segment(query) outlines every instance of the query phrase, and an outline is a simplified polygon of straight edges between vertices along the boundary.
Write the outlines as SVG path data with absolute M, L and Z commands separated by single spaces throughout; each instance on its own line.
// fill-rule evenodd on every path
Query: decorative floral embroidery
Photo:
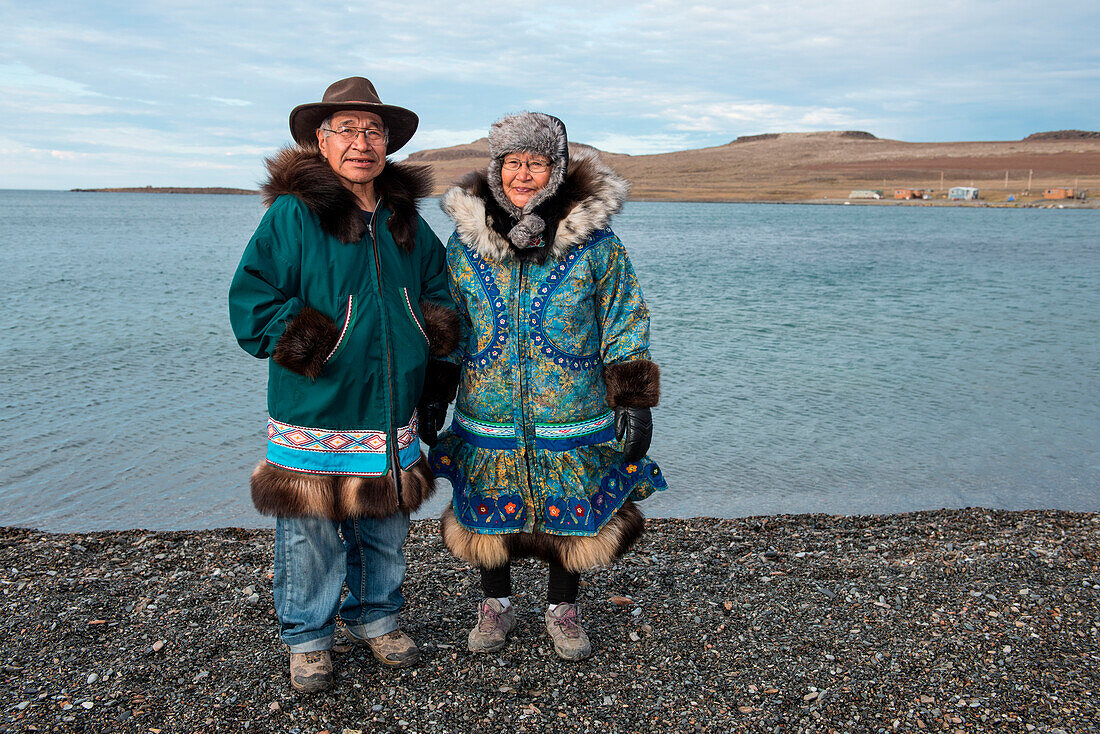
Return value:
M 532 312 L 529 319 L 534 344 L 541 353 L 553 360 L 555 364 L 575 371 L 595 369 L 600 363 L 599 354 L 577 355 L 561 349 L 546 335 L 544 328 L 547 310 L 551 303 L 554 293 L 567 279 L 569 273 L 586 252 L 600 243 L 609 236 L 613 236 L 608 229 L 593 235 L 584 243 L 573 248 L 542 282 L 531 304 Z
M 486 346 L 475 354 L 465 354 L 465 361 L 483 368 L 496 360 L 503 352 L 508 336 L 508 319 L 505 309 L 505 302 L 496 283 L 492 266 L 484 260 L 470 247 L 462 245 L 464 251 L 483 290 L 489 301 L 493 317 L 493 333 Z
M 476 533 L 544 532 L 558 535 L 595 536 L 627 499 L 640 499 L 666 487 L 649 458 L 626 464 L 614 435 L 613 413 L 608 410 L 601 365 L 648 358 L 649 318 L 641 290 L 622 244 L 609 230 L 602 230 L 561 257 L 545 261 L 485 260 L 453 234 L 448 247 L 448 263 L 456 305 L 473 331 L 465 334 L 466 353 L 454 420 L 430 454 L 433 470 L 452 484 L 454 517 L 462 526 Z

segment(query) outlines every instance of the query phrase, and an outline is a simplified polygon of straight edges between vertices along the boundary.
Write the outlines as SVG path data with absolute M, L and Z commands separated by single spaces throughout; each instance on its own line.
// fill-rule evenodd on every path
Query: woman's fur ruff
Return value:
M 608 565 L 628 550 L 644 532 L 644 518 L 634 503 L 628 500 L 594 536 L 562 536 L 543 533 L 478 534 L 465 528 L 455 519 L 452 506 L 448 506 L 441 518 L 441 536 L 446 546 L 457 558 L 480 567 L 495 568 L 517 558 L 534 557 L 547 562 L 557 562 L 571 572 L 580 573 Z
M 317 216 L 324 231 L 345 243 L 359 242 L 368 231 L 355 195 L 342 184 L 316 145 L 288 147 L 265 161 L 270 178 L 261 188 L 264 204 L 268 207 L 279 196 L 289 194 L 297 197 Z M 392 213 L 385 224 L 397 244 L 408 252 L 414 249 L 418 222 L 417 201 L 430 194 L 432 183 L 430 171 L 426 167 L 387 161 L 382 171 L 373 181 L 376 195 Z
M 254 504 L 261 514 L 283 516 L 307 516 L 322 517 L 337 521 L 360 516 L 379 518 L 387 517 L 398 511 L 412 513 L 435 492 L 435 477 L 422 453 L 421 458 L 409 469 L 400 471 L 401 498 L 399 503 L 394 490 L 393 478 L 389 473 L 380 477 L 344 476 L 295 472 L 264 462 L 257 466 L 251 475 L 251 491 Z
M 495 201 L 485 172 L 474 172 L 445 193 L 440 202 L 442 208 L 455 223 L 460 239 L 474 247 L 482 257 L 495 262 L 502 262 L 514 257 L 532 257 L 544 262 L 548 257 L 561 258 L 574 246 L 585 241 L 591 233 L 607 227 L 612 216 L 620 210 L 629 192 L 629 184 L 603 163 L 593 149 L 578 149 L 571 156 L 565 178 L 555 195 L 535 208 L 534 213 L 540 216 L 546 224 L 543 236 L 545 244 L 538 248 L 518 250 L 510 244 L 508 234 L 516 221 Z
M 660 396 L 660 371 L 657 365 L 649 360 L 636 360 L 606 365 L 604 370 L 608 407 L 653 407 L 658 404 Z

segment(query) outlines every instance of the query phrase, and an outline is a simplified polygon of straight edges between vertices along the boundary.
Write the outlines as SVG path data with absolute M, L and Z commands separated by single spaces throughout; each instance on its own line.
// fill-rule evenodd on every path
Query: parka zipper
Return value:
M 399 478 L 400 464 L 398 456 L 397 435 L 393 403 L 393 387 L 392 351 L 389 335 L 389 324 L 385 309 L 383 278 L 376 236 L 375 221 L 381 208 L 382 200 L 380 196 L 376 202 L 376 207 L 368 228 L 372 244 L 376 267 L 380 311 L 382 317 L 386 359 L 386 383 L 388 387 L 387 407 L 389 415 L 387 431 L 387 445 L 390 450 L 390 456 L 392 480 L 398 505 L 400 508 L 402 496 Z
M 527 354 L 530 342 L 530 336 L 527 322 L 522 319 L 523 303 L 526 292 L 525 283 L 525 272 L 526 260 L 520 260 L 519 278 L 517 291 L 516 308 L 516 317 L 517 336 L 522 333 L 527 337 L 522 339 L 517 338 L 517 349 L 520 366 L 519 374 L 520 425 L 522 436 L 522 446 L 528 487 L 530 494 L 534 495 L 530 454 L 531 443 L 528 439 L 527 402 L 527 396 L 528 382 L 527 377 L 528 361 Z M 524 325 L 521 333 L 520 324 Z

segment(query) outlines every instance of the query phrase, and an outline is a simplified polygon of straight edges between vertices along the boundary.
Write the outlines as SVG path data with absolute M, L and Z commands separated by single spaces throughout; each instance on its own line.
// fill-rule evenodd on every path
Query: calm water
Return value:
M 786 512 L 878 513 L 949 506 L 1100 510 L 1100 211 L 631 203 L 614 225 L 629 249 L 653 312 L 653 354 L 664 370 L 664 392 L 651 453 L 662 464 L 672 489 L 643 503 L 648 514 L 662 516 L 732 516 Z M 265 526 L 248 500 L 247 475 L 265 451 L 265 365 L 237 348 L 227 324 L 226 289 L 240 252 L 263 212 L 257 197 L 0 191 L 0 387 L 0 523 L 59 530 Z M 433 201 L 424 213 L 444 241 L 451 229 Z M 440 495 L 422 515 L 438 514 L 449 491 L 442 482 Z

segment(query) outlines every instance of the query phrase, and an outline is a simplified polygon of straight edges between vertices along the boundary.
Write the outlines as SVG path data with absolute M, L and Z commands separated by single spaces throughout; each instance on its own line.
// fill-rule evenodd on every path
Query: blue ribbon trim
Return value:
M 593 445 L 608 442 L 615 439 L 615 430 L 614 423 L 594 433 L 566 438 L 548 438 L 535 436 L 535 448 L 560 452 L 580 447 Z
M 457 420 L 452 420 L 449 430 L 469 445 L 479 448 L 492 449 L 515 450 L 517 447 L 517 438 L 513 436 L 508 439 L 484 436 L 468 431 Z

